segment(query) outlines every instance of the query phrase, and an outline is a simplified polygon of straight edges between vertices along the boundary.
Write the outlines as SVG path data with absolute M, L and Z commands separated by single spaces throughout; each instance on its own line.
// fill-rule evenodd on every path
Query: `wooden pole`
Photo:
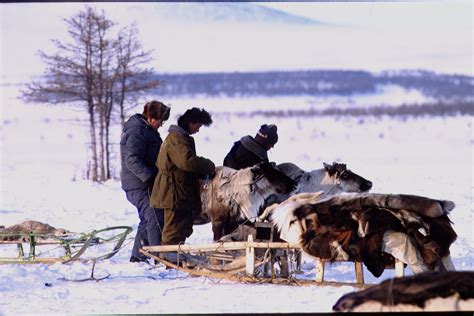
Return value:
M 356 281 L 358 284 L 364 284 L 364 280 L 363 267 L 362 262 L 359 262 L 357 261 L 353 264 L 355 265 L 355 269 Z
M 249 276 L 254 276 L 255 270 L 255 248 L 251 246 L 251 243 L 253 243 L 253 237 L 250 233 L 248 236 L 248 240 L 249 244 L 246 249 L 246 274 Z
M 403 262 L 400 261 L 396 259 L 395 262 L 395 276 L 398 277 L 403 277 L 404 275 L 404 266 Z
M 29 255 L 28 257 L 30 260 L 35 259 L 35 248 L 36 242 L 35 237 L 34 235 L 30 233 L 29 236 L 29 240 L 30 246 Z
M 17 246 L 18 251 L 19 255 L 18 258 L 23 258 L 24 256 L 24 252 L 22 243 L 18 243 Z
M 324 268 L 325 263 L 324 262 L 321 258 L 317 258 L 316 261 L 316 268 L 315 266 L 316 272 L 316 282 L 323 282 L 324 280 Z
M 143 247 L 144 250 L 150 252 L 177 252 L 175 251 L 187 252 L 194 251 L 199 252 L 223 250 L 241 250 L 245 249 L 249 247 L 255 248 L 274 249 L 300 249 L 300 246 L 296 244 L 291 244 L 284 242 L 248 242 L 216 242 L 211 244 L 191 245 L 186 244 L 184 245 L 173 245 L 151 246 L 147 246 Z

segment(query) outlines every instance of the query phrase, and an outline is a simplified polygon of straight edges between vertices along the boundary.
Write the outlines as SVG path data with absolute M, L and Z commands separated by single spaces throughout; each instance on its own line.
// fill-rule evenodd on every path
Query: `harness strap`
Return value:
M 339 183 L 339 178 L 338 180 L 337 178 L 335 183 L 331 188 L 326 194 L 327 195 L 331 195 L 329 194 L 333 192 L 332 191 L 339 187 L 340 181 Z
M 202 211 L 207 214 L 207 210 L 209 209 L 208 205 L 209 197 L 209 191 L 210 183 L 209 185 L 210 180 L 209 175 L 206 175 L 204 182 L 203 189 L 205 190 L 204 195 L 204 208 Z M 212 185 L 211 186 L 212 188 Z

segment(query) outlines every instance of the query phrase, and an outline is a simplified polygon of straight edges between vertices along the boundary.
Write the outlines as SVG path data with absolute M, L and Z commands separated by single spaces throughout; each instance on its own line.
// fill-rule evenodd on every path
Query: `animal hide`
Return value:
M 301 226 L 301 232 L 300 242 L 304 251 L 313 256 L 329 260 L 350 259 L 364 262 L 369 271 L 377 277 L 382 273 L 385 267 L 390 261 L 382 251 L 383 236 L 386 231 L 403 232 L 415 240 L 424 262 L 429 268 L 434 269 L 439 263 L 441 258 L 449 255 L 449 246 L 458 238 L 447 215 L 454 207 L 454 202 L 438 200 L 412 195 L 400 195 L 363 193 L 361 194 L 342 194 L 324 199 L 314 203 L 305 203 L 294 209 L 290 216 L 293 220 L 286 220 L 296 227 Z M 278 219 L 272 216 L 272 220 Z
M 422 311 L 426 310 L 439 311 L 474 310 L 474 272 L 468 271 L 451 271 L 447 272 L 427 272 L 407 277 L 390 279 L 364 290 L 346 294 L 339 299 L 333 307 L 335 312 L 386 311 Z M 438 305 L 434 306 L 432 303 L 434 299 L 441 299 L 442 305 Z M 451 299 L 455 303 L 448 304 Z
M 202 194 L 201 199 L 204 205 L 205 209 L 210 209 L 215 207 L 215 205 L 220 205 L 229 207 L 231 216 L 236 216 L 245 219 L 254 220 L 258 215 L 259 207 L 264 203 L 266 196 L 260 193 L 258 189 L 259 185 L 266 186 L 270 186 L 267 180 L 263 178 L 258 181 L 254 180 L 253 174 L 250 168 L 240 170 L 236 170 L 226 167 L 218 167 L 216 170 L 216 175 L 207 189 L 201 190 Z
M 27 234 L 34 233 L 40 235 L 50 235 L 59 236 L 67 234 L 67 230 L 60 228 L 56 228 L 47 224 L 38 221 L 28 220 L 30 221 L 25 221 L 18 224 L 7 227 L 0 227 L 0 241 L 18 241 L 27 242 L 28 240 Z M 48 236 L 38 236 L 41 238 L 45 238 Z
M 261 163 L 251 167 L 238 170 L 226 167 L 217 167 L 215 177 L 207 183 L 202 183 L 201 192 L 202 210 L 212 222 L 214 236 L 214 240 L 220 239 L 223 235 L 231 232 L 241 223 L 245 221 L 254 222 L 260 211 L 264 208 L 266 199 L 272 195 L 288 193 L 295 189 L 296 184 L 293 180 L 277 169 L 271 163 Z

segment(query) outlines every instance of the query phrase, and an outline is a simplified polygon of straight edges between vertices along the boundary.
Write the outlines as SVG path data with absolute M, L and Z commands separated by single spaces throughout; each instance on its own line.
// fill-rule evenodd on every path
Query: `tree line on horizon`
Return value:
M 376 93 L 379 86 L 386 85 L 397 85 L 407 89 L 415 89 L 420 91 L 424 94 L 441 102 L 474 100 L 474 76 L 439 74 L 428 71 L 394 71 L 375 74 L 367 71 L 349 70 L 336 70 L 329 70 L 271 71 L 259 72 L 223 72 L 209 73 L 153 74 L 153 78 L 160 80 L 164 83 L 156 88 L 156 93 L 167 96 L 183 96 L 202 95 L 217 96 L 224 95 L 232 97 L 241 96 L 283 96 L 304 94 L 309 95 L 342 95 L 347 96 L 355 94 L 365 94 Z

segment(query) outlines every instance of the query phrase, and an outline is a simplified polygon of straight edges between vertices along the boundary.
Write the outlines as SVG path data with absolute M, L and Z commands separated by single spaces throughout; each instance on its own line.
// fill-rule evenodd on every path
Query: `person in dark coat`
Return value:
M 121 158 L 121 185 L 126 194 L 127 200 L 137 208 L 139 219 L 139 223 L 131 256 L 130 261 L 134 262 L 147 261 L 147 257 L 140 253 L 139 249 L 143 246 L 161 245 L 161 232 L 163 225 L 163 210 L 154 208 L 150 206 L 149 198 L 158 169 L 154 166 L 163 141 L 157 129 L 169 118 L 170 112 L 170 108 L 159 101 L 152 101 L 145 104 L 144 109 L 142 114 L 134 114 L 125 124 L 122 132 L 120 144 Z
M 156 163 L 158 171 L 150 201 L 152 207 L 164 208 L 164 226 L 162 234 L 162 245 L 172 245 L 184 243 L 185 239 L 191 235 L 193 223 L 193 214 L 201 214 L 201 204 L 199 178 L 212 177 L 215 173 L 215 164 L 210 160 L 203 157 L 197 156 L 194 139 L 191 135 L 197 133 L 202 125 L 208 126 L 212 124 L 212 119 L 209 113 L 203 109 L 191 108 L 178 118 L 178 125 L 171 125 L 168 131 L 169 133 L 162 146 Z
M 260 128 L 255 137 L 249 135 L 242 137 L 239 141 L 235 142 L 229 153 L 226 156 L 224 160 L 223 165 L 237 170 L 249 167 L 264 161 L 268 163 L 267 151 L 274 147 L 278 140 L 277 126 L 272 124 L 268 125 L 264 124 Z

